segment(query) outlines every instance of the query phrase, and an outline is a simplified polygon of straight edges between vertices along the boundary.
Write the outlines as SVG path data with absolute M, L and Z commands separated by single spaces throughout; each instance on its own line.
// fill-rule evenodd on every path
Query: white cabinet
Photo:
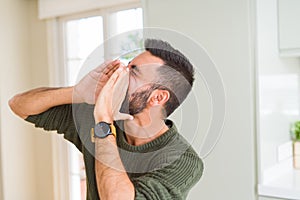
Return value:
M 285 56 L 300 56 L 300 0 L 278 0 L 278 11 L 279 39 L 279 49 L 280 55 Z

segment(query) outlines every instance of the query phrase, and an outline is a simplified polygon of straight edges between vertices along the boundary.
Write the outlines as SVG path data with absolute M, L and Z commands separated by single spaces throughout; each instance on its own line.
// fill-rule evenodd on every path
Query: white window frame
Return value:
M 103 18 L 103 28 L 104 30 L 103 35 L 104 41 L 113 36 L 114 32 L 112 29 L 111 23 L 108 16 L 112 13 L 123 10 L 138 8 L 142 8 L 141 3 L 129 3 L 107 8 L 92 10 L 90 11 L 57 18 L 47 19 L 47 35 L 49 78 L 51 86 L 59 87 L 66 86 L 67 74 L 66 60 L 65 49 L 66 47 L 64 39 L 65 31 L 64 25 L 68 21 L 73 19 L 77 19 L 87 17 L 97 16 L 101 15 Z M 52 145 L 53 175 L 54 200 L 70 200 L 70 175 L 69 171 L 70 167 L 69 163 L 69 147 L 67 141 L 63 139 L 63 137 L 56 134 L 52 134 Z

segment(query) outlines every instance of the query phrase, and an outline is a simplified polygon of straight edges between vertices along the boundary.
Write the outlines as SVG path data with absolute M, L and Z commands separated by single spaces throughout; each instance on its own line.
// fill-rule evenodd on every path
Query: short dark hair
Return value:
M 157 71 L 159 75 L 157 82 L 160 86 L 155 88 L 160 89 L 165 89 L 169 91 L 170 97 L 168 101 L 164 107 L 165 111 L 164 115 L 169 116 L 184 100 L 188 94 L 191 90 L 194 80 L 194 68 L 186 56 L 185 56 L 178 50 L 173 48 L 168 42 L 156 39 L 146 39 L 144 45 L 146 50 L 150 52 L 154 56 L 158 57 L 164 61 L 164 65 L 160 66 Z

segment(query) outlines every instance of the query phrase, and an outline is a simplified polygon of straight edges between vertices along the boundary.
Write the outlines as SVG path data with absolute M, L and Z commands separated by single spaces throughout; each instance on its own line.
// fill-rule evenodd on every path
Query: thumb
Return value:
M 123 113 L 119 113 L 115 116 L 115 120 L 132 120 L 135 118 L 133 116 L 128 114 Z
M 110 60 L 103 61 L 105 62 L 103 63 L 92 70 L 93 72 L 100 73 L 102 70 L 103 72 L 103 69 L 109 65 L 109 64 L 113 62 L 114 61 L 110 59 Z

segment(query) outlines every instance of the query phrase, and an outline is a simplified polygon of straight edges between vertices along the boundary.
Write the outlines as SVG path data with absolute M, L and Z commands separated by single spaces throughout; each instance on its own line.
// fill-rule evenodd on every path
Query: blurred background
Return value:
M 300 61 L 300 0 L 189 0 L 185 1 L 175 0 L 15 0 L 0 0 L 0 45 L 0 58 L 1 62 L 0 87 L 0 200 L 85 200 L 85 182 L 84 165 L 80 154 L 76 149 L 54 133 L 50 134 L 34 127 L 15 116 L 8 107 L 8 100 L 17 93 L 40 86 L 65 86 L 74 84 L 81 66 L 88 55 L 105 40 L 117 34 L 145 27 L 159 27 L 177 31 L 189 37 L 204 48 L 214 62 L 222 78 L 226 92 L 226 118 L 222 135 L 212 152 L 204 159 L 205 171 L 200 181 L 189 194 L 188 199 L 227 200 L 253 200 L 300 199 L 300 171 L 295 163 L 295 157 L 300 154 L 295 147 L 296 139 L 291 137 L 290 126 L 299 119 L 300 90 L 299 83 Z M 200 129 L 207 129 L 211 112 L 207 91 L 202 93 L 198 102 L 200 109 Z M 133 35 L 128 38 L 128 43 L 136 42 Z

